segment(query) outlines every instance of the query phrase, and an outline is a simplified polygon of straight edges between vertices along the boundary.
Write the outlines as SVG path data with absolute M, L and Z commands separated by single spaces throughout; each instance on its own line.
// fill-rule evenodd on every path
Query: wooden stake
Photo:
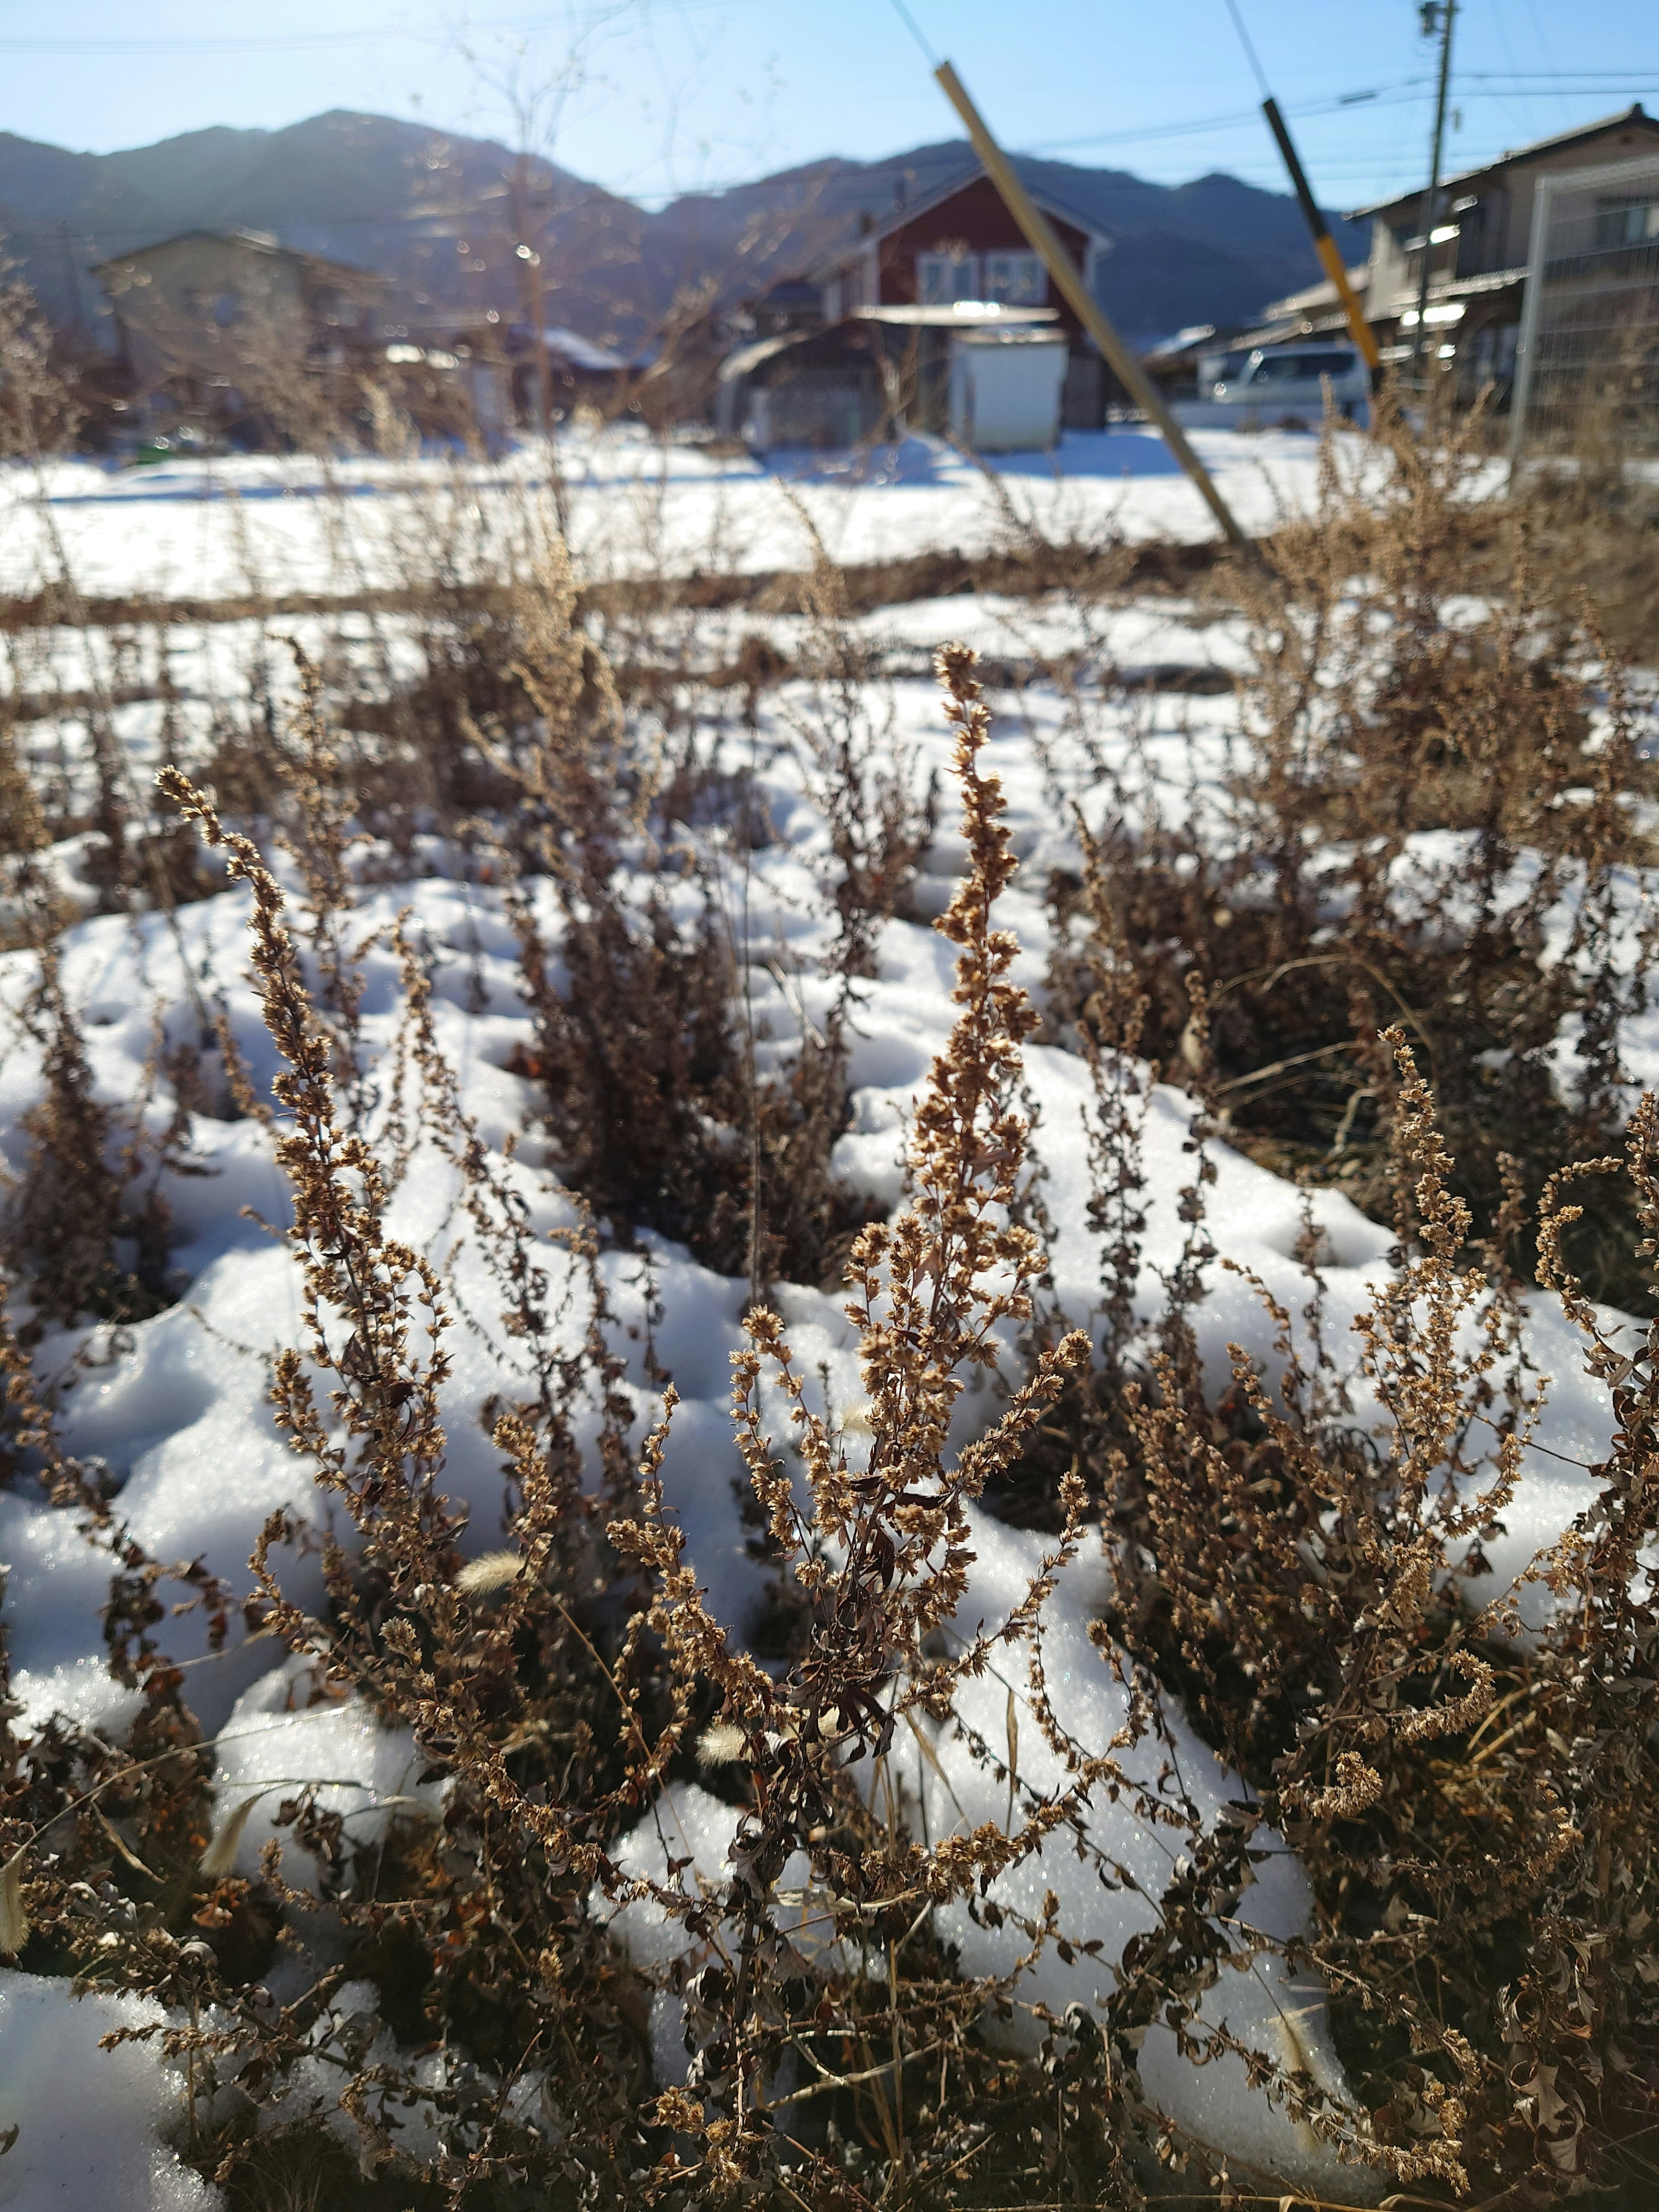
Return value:
M 1252 544 L 1141 364 L 1120 337 L 1041 210 L 1036 207 L 988 129 L 948 60 L 935 70 L 936 79 L 965 125 L 971 143 L 1012 216 L 1045 264 L 1050 276 L 1138 406 L 1152 417 L 1174 455 L 1205 500 L 1229 543 L 1243 550 Z

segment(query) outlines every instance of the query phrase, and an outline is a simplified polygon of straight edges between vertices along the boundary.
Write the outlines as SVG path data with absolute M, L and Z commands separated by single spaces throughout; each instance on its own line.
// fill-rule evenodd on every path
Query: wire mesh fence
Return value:
M 1659 155 L 1542 179 L 1537 185 L 1511 424 L 1511 456 L 1560 454 L 1597 446 L 1626 459 L 1659 459 Z

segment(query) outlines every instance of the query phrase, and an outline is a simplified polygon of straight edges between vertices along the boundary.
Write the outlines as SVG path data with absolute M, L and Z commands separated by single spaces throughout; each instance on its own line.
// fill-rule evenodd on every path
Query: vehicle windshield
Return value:
M 1197 380 L 1201 392 L 1212 389 L 1216 384 L 1234 380 L 1244 368 L 1249 357 L 1248 351 L 1234 349 L 1224 353 L 1201 356 L 1198 362 Z
M 1311 381 L 1325 376 L 1337 377 L 1352 369 L 1356 357 L 1351 350 L 1327 349 L 1319 351 L 1278 352 L 1262 355 L 1248 379 L 1252 385 L 1291 381 Z

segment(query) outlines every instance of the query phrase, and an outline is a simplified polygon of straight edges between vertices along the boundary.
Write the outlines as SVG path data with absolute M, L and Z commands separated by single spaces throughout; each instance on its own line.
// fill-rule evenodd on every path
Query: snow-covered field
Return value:
M 562 446 L 573 550 L 587 574 L 749 573 L 799 568 L 811 559 L 806 515 L 835 560 L 860 564 L 945 548 L 975 555 L 1009 538 L 1011 506 L 1052 538 L 1200 540 L 1216 534 L 1210 512 L 1152 430 L 1131 427 L 1067 434 L 1055 453 L 1000 458 L 997 486 L 969 459 L 921 437 L 860 456 L 779 455 L 769 467 L 745 457 L 717 458 L 695 444 L 662 444 L 626 427 Z M 545 463 L 528 450 L 497 464 L 362 459 L 325 465 L 307 458 L 185 459 L 137 471 L 73 460 L 0 472 L 0 592 L 27 592 L 64 560 L 84 594 L 179 599 L 398 586 L 446 546 L 461 573 L 522 530 L 525 505 L 545 487 Z M 1316 486 L 1318 439 L 1304 432 L 1195 432 L 1193 442 L 1246 530 L 1259 531 L 1306 507 Z
M 259 1123 L 194 1117 L 185 1171 L 161 1176 L 177 1235 L 178 1303 L 137 1327 L 48 1334 L 36 1364 L 62 1388 L 62 1437 L 72 1452 L 102 1458 L 135 1538 L 159 1559 L 201 1561 L 240 1587 L 255 1536 L 275 1510 L 321 1516 L 265 1403 L 272 1357 L 301 1336 L 296 1267 L 264 1224 L 284 1218 L 285 1190 Z M 63 550 L 83 592 L 209 598 L 402 580 L 436 508 L 458 532 L 516 530 L 524 471 L 432 471 L 415 487 L 404 465 L 244 462 L 116 475 L 75 463 L 0 486 L 0 589 L 25 591 Z M 799 501 L 842 561 L 995 543 L 1008 520 L 975 471 L 949 454 L 907 448 L 882 482 L 804 466 L 787 478 L 637 439 L 576 454 L 569 472 L 575 550 L 614 569 L 800 566 Z M 65 1985 L 0 1971 L 0 2125 L 22 2129 L 0 2169 L 0 2205 L 168 2211 L 216 2202 L 164 2145 L 171 2082 L 149 2044 L 115 2054 L 90 2126 L 84 2078 L 106 2002 L 77 2008 Z M 656 1402 L 637 1337 L 648 1296 L 660 1304 L 653 1352 L 680 1392 L 665 1480 L 713 1609 L 741 1632 L 766 1595 L 738 1516 L 728 1392 L 745 1289 L 649 1234 L 600 1258 L 641 1420 Z M 218 1802 L 229 1809 L 265 1784 L 312 1777 L 359 1840 L 420 1796 L 413 1747 L 349 1701 L 307 1706 L 271 1644 L 238 1635 L 216 1656 L 194 1613 L 167 1630 L 194 1710 L 218 1745 Z M 222 999 L 244 1055 L 262 1081 L 276 1068 L 246 971 L 246 895 L 225 890 L 177 915 L 84 918 L 63 939 L 64 987 L 82 1018 L 100 1095 L 130 1102 L 153 1087 L 156 1040 L 191 1032 L 189 976 Z M 532 1090 L 507 1067 L 532 1036 L 498 894 L 465 878 L 436 836 L 402 880 L 364 885 L 357 920 L 366 939 L 406 910 L 432 969 L 439 1040 L 485 1139 L 496 1149 L 534 1113 Z M 747 908 L 756 1013 L 781 1050 L 826 1003 L 828 831 L 790 741 L 791 716 L 812 710 L 806 687 L 787 685 L 763 702 L 755 751 L 771 831 L 742 884 L 737 852 L 707 843 L 731 914 Z M 106 1673 L 99 1621 L 110 1565 L 63 1512 L 20 1488 L 0 1495 L 4 1628 L 24 1725 L 56 1710 L 118 1730 L 134 1705 Z M 891 922 L 855 1017 L 854 1122 L 836 1158 L 849 1183 L 897 1204 L 907 1113 L 953 1022 L 951 949 L 923 922 Z M 392 1229 L 438 1262 L 458 1310 L 444 1487 L 468 1508 L 477 1551 L 499 1542 L 502 1474 L 480 1413 L 514 1363 L 447 1161 L 422 1146 L 397 1195 Z M 1042 884 L 1079 856 L 1060 797 L 1108 804 L 1056 697 L 1041 689 L 1002 696 L 988 763 L 1003 780 L 1021 872 L 998 915 L 1022 939 L 1018 979 L 1040 995 L 1048 945 Z M 949 758 L 934 685 L 906 663 L 951 634 L 1004 660 L 1077 644 L 1066 610 L 957 598 L 881 611 L 860 626 L 895 672 L 870 692 L 872 715 L 928 770 Z M 1205 536 L 1209 519 L 1148 436 L 1131 430 L 1074 441 L 1008 483 L 1051 533 Z M 1531 1357 L 1554 1380 L 1518 1504 L 1487 1555 L 1508 1580 L 1579 1510 L 1608 1413 L 1554 1306 L 1538 1299 L 1528 1318 Z M 281 658 L 249 624 L 175 630 L 131 651 L 167 654 L 168 696 L 118 706 L 114 723 L 137 776 L 199 743 L 260 655 L 282 692 Z M 1079 1322 L 1098 1298 L 1099 1254 L 1087 1225 L 1086 1070 L 1075 1055 L 1041 1046 L 1028 1055 L 1057 1299 Z M 1148 2086 L 1196 2136 L 1310 2184 L 1333 2178 L 1328 2154 L 1244 2087 L 1235 2063 L 1192 2069 L 1154 2034 L 1144 2061 Z M 1095 730 L 1127 782 L 1150 778 L 1177 811 L 1219 775 L 1237 716 L 1232 698 L 1160 693 L 1100 711 Z M 1216 1243 L 1294 1311 L 1305 1301 L 1300 1193 L 1218 1142 L 1209 1219 Z M 1092 1559 L 1069 1572 L 1049 1607 L 1048 1681 L 1074 1734 L 1103 1746 L 1121 1718 L 1121 1696 L 1086 1638 L 1104 1578 Z M 1176 1194 L 1192 1178 L 1189 1099 L 1164 1085 L 1150 1103 L 1141 1304 L 1150 1315 L 1185 1235 Z M 1241 665 L 1239 631 L 1170 602 L 1103 614 L 1091 650 L 1120 667 Z M 1312 496 L 1314 441 L 1217 434 L 1195 440 L 1246 520 L 1257 525 Z M 1211 2001 L 1240 2035 L 1338 2078 L 1317 2001 L 1265 1963 Z M 1056 1888 L 1066 1923 L 1118 1949 L 1152 1910 L 1130 1890 L 1109 1894 L 1083 1862 L 1055 1853 L 1006 1877 L 993 1895 L 1030 1913 Z M 1335 1193 L 1310 1200 L 1322 1237 L 1329 1337 L 1339 1345 L 1385 1267 L 1389 1236 Z M 21 952 L 0 959 L 0 1158 L 22 1171 L 40 1066 L 16 1017 L 39 967 Z M 778 1297 L 802 1370 L 823 1373 L 839 1411 L 860 1403 L 854 1337 L 836 1296 L 786 1285 Z M 1000 1814 L 1000 1790 L 945 1741 L 907 1782 L 937 1834 Z M 662 1866 L 659 1832 L 717 1877 L 733 1814 L 691 1786 L 653 1814 L 630 1846 L 641 1867 Z M 981 1514 L 966 1625 L 1006 1616 L 1042 1547 Z M 1229 1341 L 1271 1356 L 1273 1327 L 1245 1281 L 1217 1271 L 1196 1322 L 1206 1360 L 1224 1372 Z M 1156 1894 L 1174 1844 L 1103 1805 L 1091 1838 Z M 1264 1869 L 1249 1908 L 1269 1935 L 1289 1936 L 1308 1910 L 1304 1877 L 1285 1852 Z M 533 1140 L 507 1166 L 543 1237 L 574 1219 Z M 383 1049 L 398 1029 L 399 972 L 383 943 L 366 957 L 365 1036 Z M 939 911 L 964 860 L 948 789 L 918 902 Z M 61 632 L 42 647 L 63 690 L 112 678 L 100 646 Z M 1058 2008 L 1092 1996 L 1104 1968 L 1047 1956 L 1028 1990 Z M 1242 1788 L 1193 1737 L 1176 1741 L 1184 1787 L 1209 1810 Z M 1007 1966 L 1020 1946 L 960 1915 L 946 1931 L 974 1972 Z M 399 633 L 347 622 L 316 640 L 399 669 Z M 57 721 L 21 733 L 39 772 L 85 773 Z M 684 1939 L 636 1905 L 616 1933 L 644 1961 Z M 986 1680 L 965 1717 L 994 1740 L 1004 1726 L 1005 1683 Z M 252 1872 L 280 1792 L 271 1791 L 242 1832 L 236 1863 Z M 677 2066 L 676 2004 L 662 1996 L 653 2026 L 664 2076 Z M 963 1394 L 958 1441 L 992 1416 L 989 1386 Z M 315 1559 L 294 1563 L 295 1594 L 314 1598 Z M 1028 1781 L 1053 1781 L 1033 1724 Z M 64 851 L 60 883 L 77 892 L 77 854 Z

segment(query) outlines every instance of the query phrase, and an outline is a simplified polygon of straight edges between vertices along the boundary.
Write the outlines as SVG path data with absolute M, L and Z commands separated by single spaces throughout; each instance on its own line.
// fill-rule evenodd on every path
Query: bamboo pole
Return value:
M 1029 195 L 948 61 L 939 64 L 934 76 L 967 127 L 970 142 L 1012 215 L 1047 267 L 1049 276 L 1138 405 L 1152 417 L 1172 453 L 1206 502 L 1228 542 L 1243 550 L 1252 544 L 1142 366 L 1115 331 L 1046 218 Z
M 1356 343 L 1372 374 L 1380 370 L 1381 360 L 1376 340 L 1350 282 L 1341 256 L 1313 195 L 1296 149 L 1274 99 L 1270 95 L 1263 101 L 1263 112 L 1282 155 L 1322 268 L 1334 287 Z

